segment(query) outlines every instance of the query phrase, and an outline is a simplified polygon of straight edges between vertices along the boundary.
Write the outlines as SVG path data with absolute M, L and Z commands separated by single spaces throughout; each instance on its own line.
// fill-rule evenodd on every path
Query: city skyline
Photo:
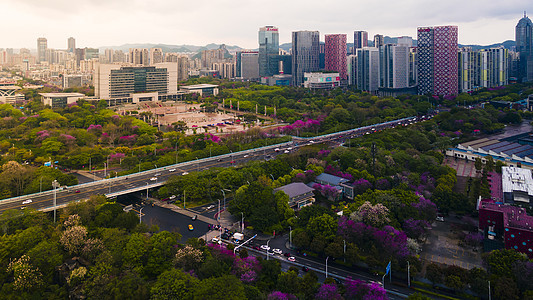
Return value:
M 436 1 L 412 1 L 408 3 L 387 3 L 383 1 L 368 3 L 360 1 L 339 1 L 334 5 L 327 6 L 297 1 L 289 3 L 275 0 L 270 6 L 279 8 L 274 17 L 269 11 L 258 10 L 256 6 L 246 1 L 227 3 L 168 1 L 161 0 L 153 2 L 115 0 L 110 2 L 93 0 L 78 4 L 74 7 L 65 0 L 48 1 L 45 6 L 36 0 L 23 0 L 5 2 L 5 15 L 0 24 L 9 30 L 4 31 L 0 48 L 36 48 L 35 40 L 39 37 L 47 37 L 49 48 L 66 49 L 68 37 L 74 37 L 78 47 L 96 47 L 117 46 L 130 43 L 147 43 L 204 45 L 210 43 L 224 43 L 252 49 L 257 49 L 257 28 L 267 25 L 279 27 L 279 44 L 291 42 L 292 31 L 307 30 L 320 31 L 322 41 L 325 34 L 347 34 L 350 38 L 355 30 L 367 30 L 369 38 L 379 33 L 385 36 L 416 36 L 417 26 L 455 25 L 459 27 L 459 44 L 487 45 L 514 39 L 514 28 L 525 10 L 533 11 L 531 3 L 525 0 L 484 2 L 472 1 L 465 3 L 454 0 L 443 3 Z M 354 42 L 348 38 L 348 43 Z

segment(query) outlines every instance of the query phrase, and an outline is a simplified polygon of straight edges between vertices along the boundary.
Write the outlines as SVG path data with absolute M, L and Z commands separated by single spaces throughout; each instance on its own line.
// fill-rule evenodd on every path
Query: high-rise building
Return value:
M 163 52 L 161 48 L 151 48 L 150 51 L 150 64 L 154 64 L 163 62 Z
M 68 50 L 67 48 L 68 52 L 74 53 L 72 52 L 74 52 L 76 47 L 75 46 L 75 38 L 71 37 L 69 37 L 68 40 Z
M 141 48 L 130 48 L 129 51 L 129 62 L 135 65 L 149 65 L 149 49 Z
M 278 28 L 271 26 L 267 26 L 260 28 L 259 33 L 259 74 L 261 77 L 272 76 L 278 73 L 278 65 L 279 43 L 279 35 Z
M 47 40 L 46 38 L 38 38 L 37 41 L 37 53 L 38 51 L 37 60 L 38 62 L 42 62 L 46 61 Z
M 260 77 L 260 69 L 259 71 L 260 66 L 259 62 L 260 54 L 258 51 L 250 51 L 246 50 L 237 53 L 236 66 L 237 70 L 236 71 L 236 76 L 248 80 L 258 80 Z
M 456 95 L 458 92 L 458 26 L 438 26 L 434 27 L 418 27 L 418 94 L 449 95 Z
M 300 86 L 303 84 L 305 72 L 315 72 L 319 70 L 319 31 L 298 31 L 292 33 L 292 76 L 294 86 Z
M 413 41 L 412 37 L 406 36 L 402 36 L 397 38 L 397 44 L 399 45 L 403 45 L 408 47 L 412 47 L 413 45 Z
M 356 87 L 361 90 L 371 92 L 377 91 L 380 85 L 380 65 L 379 67 L 380 60 L 379 49 L 372 47 L 365 47 L 360 49 L 356 49 Z
M 368 33 L 365 31 L 354 31 L 354 54 L 356 53 L 356 49 L 359 49 L 364 47 L 368 47 Z
M 206 50 L 202 51 L 201 54 L 201 67 L 204 68 L 210 69 L 211 68 L 213 63 L 224 62 L 226 62 L 225 57 L 228 51 L 227 51 L 226 47 L 223 43 L 222 45 L 220 45 L 218 49 Z
M 330 34 L 325 36 L 325 70 L 339 72 L 341 80 L 347 80 L 347 63 L 346 42 L 347 38 L 346 34 Z
M 378 48 L 384 45 L 384 36 L 380 34 L 376 34 L 375 36 L 374 34 L 374 47 Z
M 533 81 L 533 25 L 532 21 L 531 21 L 524 12 L 524 17 L 520 19 L 515 29 L 516 46 L 516 50 L 519 54 L 518 71 L 518 81 L 521 82 Z
M 378 48 L 380 52 L 380 87 L 397 89 L 409 87 L 409 47 L 401 45 L 396 45 L 388 44 Z
M 459 93 L 474 91 L 480 88 L 490 88 L 507 85 L 509 81 L 509 54 L 508 50 L 502 47 L 496 48 L 484 49 L 475 51 L 468 47 L 463 47 L 459 52 L 458 56 L 459 68 L 458 72 L 459 86 Z

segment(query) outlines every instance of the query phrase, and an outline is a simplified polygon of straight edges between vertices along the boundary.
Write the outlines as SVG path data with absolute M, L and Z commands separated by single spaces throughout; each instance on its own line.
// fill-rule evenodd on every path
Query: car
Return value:
M 276 254 L 277 254 L 281 255 L 282 253 L 283 252 L 279 249 L 273 249 L 272 251 Z
M 289 150 L 285 150 L 284 153 L 286 154 L 291 152 Z
M 275 152 L 279 152 L 281 150 L 279 148 L 275 148 L 274 150 Z
M 32 200 L 30 199 L 23 201 L 22 204 L 27 204 L 32 203 Z
M 208 210 L 209 210 L 215 207 L 214 205 L 210 205 L 205 209 Z
M 191 224 L 189 224 L 188 227 L 189 231 L 193 231 L 194 229 L 193 225 Z
M 218 161 L 216 162 L 221 162 L 223 160 L 220 158 L 216 160 Z
M 312 140 L 308 142 L 311 144 L 313 144 L 316 143 Z
M 292 257 L 288 257 L 287 260 L 293 262 L 295 262 L 295 257 L 291 256 Z
M 309 270 L 309 268 L 305 266 L 303 266 L 302 269 L 303 272 L 308 272 Z
M 440 216 L 437 216 L 436 219 L 437 221 L 444 222 L 444 218 Z
M 153 176 L 158 177 L 156 176 L 161 176 L 161 173 L 157 173 Z
M 190 174 L 188 172 L 184 172 L 183 171 L 182 176 Z
M 211 242 L 216 244 L 220 244 L 218 245 L 222 244 L 222 241 L 215 237 L 213 238 L 212 238 Z
M 80 193 L 80 190 L 76 190 L 75 193 Z
M 156 181 L 157 179 L 157 177 L 154 177 L 150 178 L 150 181 Z
M 197 220 L 197 215 L 195 215 L 191 218 L 193 221 Z
M 265 251 L 267 252 L 267 255 L 273 256 L 275 253 L 269 250 Z
M 248 155 L 244 155 L 243 158 L 248 158 L 250 156 Z
M 27 207 L 24 206 L 20 208 L 22 209 L 20 210 L 23 210 Z
M 176 197 L 176 195 L 172 195 L 168 198 L 171 200 L 175 199 Z
M 270 247 L 268 245 L 261 245 L 260 249 L 261 248 L 263 250 L 268 250 L 266 251 L 270 250 Z
M 169 169 L 168 172 L 175 172 L 176 170 L 174 167 L 173 169 Z
M 287 252 L 283 254 L 285 257 L 289 257 L 292 256 L 291 253 Z

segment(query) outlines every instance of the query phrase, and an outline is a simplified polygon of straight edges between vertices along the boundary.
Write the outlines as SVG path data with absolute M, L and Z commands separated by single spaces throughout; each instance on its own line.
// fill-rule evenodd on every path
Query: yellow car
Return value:
M 192 231 L 193 231 L 194 227 L 193 229 L 193 225 L 189 224 L 188 227 L 189 230 Z

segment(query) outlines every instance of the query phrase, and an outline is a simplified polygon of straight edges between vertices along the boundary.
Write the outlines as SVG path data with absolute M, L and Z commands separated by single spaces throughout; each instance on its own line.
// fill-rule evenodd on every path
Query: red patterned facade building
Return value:
M 347 41 L 347 37 L 346 34 L 332 34 L 328 35 L 325 35 L 325 70 L 330 71 L 339 72 L 341 80 L 347 80 L 347 49 L 346 45 Z

